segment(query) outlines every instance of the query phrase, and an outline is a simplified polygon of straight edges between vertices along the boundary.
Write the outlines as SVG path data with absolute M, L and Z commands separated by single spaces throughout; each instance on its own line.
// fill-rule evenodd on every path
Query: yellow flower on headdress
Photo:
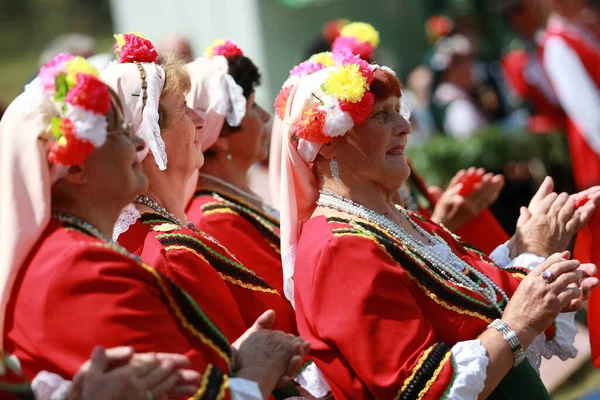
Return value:
M 80 73 L 86 74 L 90 74 L 97 77 L 99 74 L 95 67 L 84 58 L 79 56 L 77 56 L 65 63 L 66 71 L 66 79 L 69 89 L 75 86 L 77 82 L 77 74 Z
M 374 49 L 379 45 L 380 41 L 380 37 L 378 31 L 370 24 L 363 22 L 353 22 L 343 27 L 340 33 L 340 36 L 348 36 L 355 37 L 358 41 L 363 42 L 369 42 Z
M 323 52 L 312 55 L 310 58 L 310 60 L 323 65 L 326 67 L 334 66 L 335 62 L 333 58 L 333 54 L 330 52 Z
M 217 40 L 215 41 L 205 49 L 204 55 L 210 58 L 214 56 L 214 50 L 215 48 L 226 44 L 226 40 L 224 39 L 220 39 L 222 40 Z
M 358 64 L 349 64 L 347 65 L 338 67 L 336 70 L 332 71 L 325 81 L 323 87 L 324 92 L 341 101 L 360 102 L 368 86 L 366 78 L 361 71 Z

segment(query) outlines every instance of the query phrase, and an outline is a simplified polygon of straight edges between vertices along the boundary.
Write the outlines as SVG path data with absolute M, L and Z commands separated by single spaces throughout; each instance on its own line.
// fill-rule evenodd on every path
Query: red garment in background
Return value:
M 489 210 L 485 209 L 476 217 L 461 227 L 454 233 L 461 237 L 462 241 L 482 251 L 489 255 L 495 248 L 509 240 L 509 237 L 500 224 Z M 420 196 L 426 199 L 429 203 L 428 207 L 419 206 L 418 212 L 428 218 L 432 215 L 437 200 L 432 197 L 428 191 L 426 183 L 415 171 L 411 164 L 411 175 L 408 182 L 412 190 L 416 190 Z

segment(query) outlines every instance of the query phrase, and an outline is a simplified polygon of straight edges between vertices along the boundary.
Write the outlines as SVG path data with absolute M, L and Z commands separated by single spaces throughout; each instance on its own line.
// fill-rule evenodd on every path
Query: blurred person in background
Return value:
M 181 35 L 175 34 L 167 34 L 162 40 L 159 44 L 158 48 L 159 54 L 171 53 L 176 55 L 182 59 L 186 63 L 192 62 L 194 59 L 192 48 L 190 41 L 185 37 Z
M 464 35 L 454 34 L 439 41 L 435 47 L 430 61 L 430 65 L 435 74 L 433 92 L 432 105 L 435 117 L 442 132 L 458 138 L 468 138 L 487 125 L 488 121 L 483 111 L 471 93 L 477 88 L 478 82 L 475 72 L 475 54 L 472 44 Z
M 545 5 L 551 13 L 546 27 L 543 45 L 543 64 L 559 101 L 567 116 L 567 134 L 572 162 L 575 186 L 579 190 L 600 184 L 600 112 L 600 69 L 600 41 L 587 24 L 586 12 L 592 4 L 584 0 L 543 0 Z
M 85 58 L 93 56 L 96 52 L 96 40 L 92 37 L 88 35 L 79 33 L 69 33 L 57 37 L 41 52 L 39 63 L 43 65 L 47 64 L 52 58 L 61 53 L 67 53 Z
M 540 0 L 498 0 L 495 4 L 496 11 L 518 35 L 523 48 L 507 52 L 501 59 L 502 69 L 509 88 L 519 100 L 528 102 L 532 109 L 532 114 L 527 124 L 528 130 L 534 133 L 543 133 L 564 129 L 566 122 L 565 116 L 550 80 L 543 67 L 543 58 L 542 48 L 544 16 L 542 10 Z

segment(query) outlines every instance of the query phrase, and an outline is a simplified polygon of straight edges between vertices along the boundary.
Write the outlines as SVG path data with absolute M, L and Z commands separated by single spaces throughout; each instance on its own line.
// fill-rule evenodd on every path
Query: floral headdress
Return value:
M 378 31 L 370 24 L 363 22 L 353 22 L 344 26 L 341 30 L 339 37 L 336 38 L 332 45 L 332 51 L 335 53 L 347 53 L 359 55 L 363 60 L 370 60 L 374 49 L 378 47 L 380 40 Z
M 214 42 L 206 48 L 205 52 L 205 56 L 211 58 L 215 56 L 222 56 L 229 59 L 236 57 L 240 57 L 244 55 L 243 51 L 239 48 L 236 44 L 229 40 L 224 39 L 222 40 L 218 40 Z
M 305 108 L 302 118 L 294 124 L 293 129 L 295 136 L 314 143 L 321 144 L 329 143 L 334 137 L 342 136 L 355 125 L 359 125 L 370 115 L 374 102 L 374 96 L 369 89 L 374 77 L 373 71 L 379 66 L 369 64 L 356 55 L 342 54 L 334 54 L 335 63 L 321 87 L 324 94 L 322 98 L 315 97 L 310 107 Z
M 147 147 L 142 154 L 142 159 L 147 153 L 147 149 L 151 151 L 159 169 L 165 170 L 167 166 L 167 156 L 163 139 L 160 132 L 159 119 L 159 103 L 165 80 L 164 70 L 158 64 L 158 53 L 152 42 L 144 36 L 135 32 L 131 32 L 123 34 L 115 34 L 114 50 L 116 59 L 116 65 L 111 65 L 102 72 L 103 79 L 112 85 L 121 86 L 116 92 L 122 93 L 125 84 L 128 92 L 133 91 L 135 93 L 127 93 L 122 99 L 124 106 L 128 108 L 132 115 L 132 121 L 135 125 L 135 133 L 147 142 Z M 134 64 L 138 70 L 141 83 L 139 90 L 134 76 L 128 76 L 132 71 L 119 65 Z M 119 78 L 127 81 L 119 84 Z
M 98 73 L 88 61 L 81 57 L 77 57 L 64 53 L 58 55 L 41 68 L 37 78 L 30 87 L 37 87 L 42 97 L 52 97 L 59 107 L 60 115 L 51 118 L 51 128 L 55 141 L 50 142 L 48 158 L 51 163 L 67 166 L 81 165 L 94 150 L 104 144 L 107 136 L 108 122 L 106 116 L 111 107 L 110 94 L 107 86 L 97 78 Z
M 333 20 L 327 22 L 323 27 L 322 31 L 323 37 L 327 42 L 332 43 L 338 37 L 339 37 L 344 26 L 350 23 L 350 21 L 344 18 Z
M 240 47 L 230 40 L 225 39 L 216 41 L 206 48 L 204 53 L 207 58 L 218 65 L 217 72 L 213 74 L 210 87 L 211 107 L 215 112 L 226 117 L 228 125 L 232 127 L 238 127 L 245 115 L 247 102 L 243 92 L 243 89 L 228 72 L 229 68 L 229 60 L 245 55 Z
M 335 64 L 333 53 L 329 52 L 322 52 L 312 56 L 307 60 L 299 64 L 292 69 L 288 78 L 284 83 L 280 92 L 276 98 L 274 104 L 275 113 L 280 119 L 284 118 L 288 97 L 293 86 L 298 83 L 301 78 L 304 77 L 328 67 L 334 66 Z

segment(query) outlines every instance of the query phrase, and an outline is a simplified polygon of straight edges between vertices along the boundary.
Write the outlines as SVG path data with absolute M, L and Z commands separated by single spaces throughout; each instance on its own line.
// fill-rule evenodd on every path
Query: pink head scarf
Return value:
M 302 118 L 305 108 L 314 101 L 314 96 L 325 98 L 321 86 L 330 72 L 329 67 L 305 77 L 291 90 L 287 104 L 284 120 L 280 123 L 274 122 L 273 133 L 274 138 L 281 137 L 281 147 L 279 151 L 281 155 L 281 178 L 279 184 L 281 220 L 281 251 L 283 264 L 284 286 L 285 296 L 293 302 L 293 280 L 296 246 L 301 221 L 310 217 L 316 207 L 316 202 L 319 195 L 318 181 L 312 169 L 313 163 L 322 146 L 302 139 L 296 142 L 292 137 L 292 126 Z
M 43 232 L 50 218 L 51 205 L 50 196 L 51 185 L 60 178 L 64 169 L 57 165 L 50 165 L 47 159 L 48 148 L 47 143 L 53 139 L 51 131 L 51 118 L 59 115 L 59 110 L 49 97 L 42 98 L 39 94 L 42 87 L 35 88 L 40 84 L 39 78 L 32 82 L 20 96 L 12 102 L 0 122 L 0 219 L 4 225 L 0 232 L 0 333 L 3 328 L 6 307 L 15 278 L 26 257 Z M 0 349 L 2 349 L 2 335 L 0 335 Z

